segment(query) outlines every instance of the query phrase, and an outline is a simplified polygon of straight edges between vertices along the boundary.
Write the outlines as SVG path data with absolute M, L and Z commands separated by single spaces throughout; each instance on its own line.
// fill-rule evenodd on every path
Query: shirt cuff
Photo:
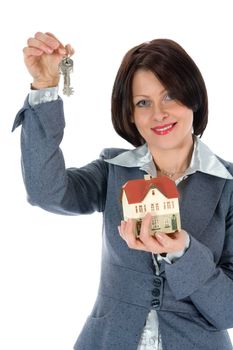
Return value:
M 29 99 L 28 101 L 31 107 L 33 107 L 36 105 L 43 103 L 54 101 L 58 99 L 58 86 L 56 87 L 54 87 L 36 90 L 31 90 L 29 94 Z
M 167 253 L 165 257 L 158 255 L 158 257 L 164 260 L 168 263 L 171 264 L 173 263 L 184 255 L 184 254 L 189 247 L 190 243 L 190 238 L 187 232 L 185 232 L 186 236 L 186 239 L 185 248 L 181 251 L 176 252 L 172 253 Z

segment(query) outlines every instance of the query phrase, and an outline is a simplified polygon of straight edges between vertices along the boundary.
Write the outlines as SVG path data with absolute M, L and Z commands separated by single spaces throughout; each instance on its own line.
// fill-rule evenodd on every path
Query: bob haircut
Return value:
M 201 137 L 207 125 L 208 119 L 208 98 L 205 83 L 201 74 L 198 68 L 192 59 L 180 45 L 169 39 L 156 39 L 149 42 L 142 43 L 128 51 L 124 57 L 117 73 L 115 81 L 113 86 L 111 112 L 112 110 L 112 121 L 115 131 L 123 138 L 136 147 L 145 143 L 145 141 L 138 131 L 135 125 L 132 121 L 134 110 L 132 94 L 132 83 L 135 72 L 140 69 L 152 71 L 172 97 L 185 106 L 193 110 L 194 117 L 193 122 L 193 131 L 195 135 Z

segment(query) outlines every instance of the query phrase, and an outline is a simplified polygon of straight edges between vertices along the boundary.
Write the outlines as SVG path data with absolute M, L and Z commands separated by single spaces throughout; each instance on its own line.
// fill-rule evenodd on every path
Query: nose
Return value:
M 153 110 L 153 114 L 152 115 L 153 120 L 160 122 L 164 120 L 164 119 L 168 117 L 168 114 L 161 106 L 157 105 L 158 106 L 154 106 Z

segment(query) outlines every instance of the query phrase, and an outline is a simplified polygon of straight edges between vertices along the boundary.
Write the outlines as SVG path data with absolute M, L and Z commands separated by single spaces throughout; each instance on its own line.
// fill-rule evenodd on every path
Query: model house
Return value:
M 151 229 L 153 234 L 160 231 L 160 232 L 171 233 L 181 228 L 179 208 L 179 199 L 178 201 L 179 194 L 175 182 L 166 176 L 161 176 L 163 177 L 129 180 L 122 188 L 122 195 L 121 197 L 123 209 L 124 220 L 131 218 L 136 219 L 137 222 L 136 227 L 136 235 L 139 235 L 142 219 L 147 212 L 151 212 L 152 216 L 153 216 Z

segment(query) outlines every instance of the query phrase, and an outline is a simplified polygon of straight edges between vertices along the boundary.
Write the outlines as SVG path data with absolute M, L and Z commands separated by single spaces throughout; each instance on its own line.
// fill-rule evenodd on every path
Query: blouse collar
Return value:
M 194 136 L 194 147 L 190 165 L 184 174 L 182 178 L 192 174 L 198 171 L 204 173 L 226 179 L 233 179 L 232 175 L 229 172 L 223 164 L 217 157 L 198 137 Z M 151 154 L 146 143 L 145 144 L 136 148 L 132 150 L 126 151 L 122 153 L 111 159 L 106 159 L 105 161 L 111 164 L 126 167 L 138 167 L 154 177 L 156 177 L 157 173 L 155 165 Z

